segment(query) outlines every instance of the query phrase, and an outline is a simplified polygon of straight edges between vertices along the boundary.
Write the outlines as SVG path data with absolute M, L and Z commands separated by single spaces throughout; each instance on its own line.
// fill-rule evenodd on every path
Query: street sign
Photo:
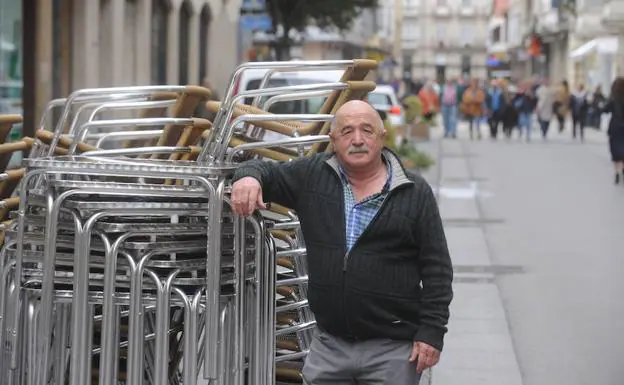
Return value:
M 272 28 L 272 20 L 270 16 L 266 14 L 250 14 L 248 15 L 241 15 L 239 20 L 240 24 L 242 30 L 247 31 L 270 31 Z

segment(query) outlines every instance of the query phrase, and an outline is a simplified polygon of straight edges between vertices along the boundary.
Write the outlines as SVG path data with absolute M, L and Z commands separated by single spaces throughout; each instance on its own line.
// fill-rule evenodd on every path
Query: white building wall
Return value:
M 152 67 L 151 19 L 153 3 L 161 0 L 74 0 L 74 23 L 72 88 L 99 87 L 150 84 Z M 199 66 L 201 13 L 205 6 L 210 9 L 211 19 L 208 34 L 205 38 L 208 45 L 208 58 L 205 69 L 213 87 L 222 95 L 230 76 L 239 61 L 238 52 L 238 24 L 240 0 L 167 0 L 168 10 L 167 54 L 165 60 L 167 64 L 167 84 L 179 84 L 179 37 L 180 27 L 188 29 L 188 83 L 197 84 L 201 83 Z M 191 12 L 189 19 L 181 26 L 180 15 L 183 1 L 187 2 L 188 8 Z
M 425 78 L 432 79 L 436 77 L 436 66 L 445 66 L 446 77 L 456 77 L 461 75 L 462 69 L 462 56 L 470 58 L 470 76 L 482 78 L 486 76 L 485 65 L 486 58 L 485 49 L 489 9 L 491 5 L 489 0 L 404 0 L 402 42 L 404 56 L 412 56 L 412 78 L 417 79 Z

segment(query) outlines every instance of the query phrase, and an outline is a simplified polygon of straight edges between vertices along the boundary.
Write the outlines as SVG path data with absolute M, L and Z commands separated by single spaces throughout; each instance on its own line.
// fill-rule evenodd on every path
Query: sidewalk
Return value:
M 507 319 L 495 278 L 497 267 L 492 265 L 489 255 L 487 241 L 483 229 L 484 222 L 491 219 L 484 218 L 478 200 L 494 198 L 488 192 L 479 190 L 479 178 L 471 170 L 467 127 L 460 125 L 458 140 L 440 140 L 441 129 L 434 129 L 431 141 L 417 144 L 419 148 L 435 157 L 437 164 L 424 175 L 436 192 L 454 267 L 454 296 L 444 349 L 440 363 L 433 369 L 431 381 L 420 384 L 447 385 L 522 385 L 520 372 L 509 331 Z

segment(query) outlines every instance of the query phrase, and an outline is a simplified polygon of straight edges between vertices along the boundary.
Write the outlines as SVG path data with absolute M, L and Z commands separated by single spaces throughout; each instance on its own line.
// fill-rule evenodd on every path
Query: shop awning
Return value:
M 572 59 L 579 60 L 588 54 L 594 51 L 604 54 L 615 54 L 618 49 L 618 41 L 617 37 L 609 36 L 604 37 L 600 37 L 592 40 L 582 45 L 574 50 L 570 52 L 569 57 Z

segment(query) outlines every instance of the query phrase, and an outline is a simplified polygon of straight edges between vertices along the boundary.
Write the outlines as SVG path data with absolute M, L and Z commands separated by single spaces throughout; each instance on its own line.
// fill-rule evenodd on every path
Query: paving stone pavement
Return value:
M 624 355 L 624 303 L 621 299 L 624 285 L 621 275 L 624 270 L 624 236 L 624 188 L 614 185 L 605 131 L 587 130 L 584 144 L 572 138 L 570 126 L 562 134 L 552 129 L 546 142 L 534 131 L 531 143 L 518 139 L 517 132 L 511 140 L 499 138 L 494 144 L 486 133 L 487 127 L 482 125 L 483 139 L 470 141 L 466 126 L 461 124 L 457 140 L 447 139 L 440 141 L 441 129 L 434 129 L 432 140 L 418 144 L 419 148 L 435 156 L 439 163 L 423 174 L 436 189 L 455 268 L 455 299 L 451 307 L 451 319 L 442 360 L 433 372 L 433 385 L 512 384 L 621 385 L 624 371 L 621 359 Z
M 434 385 L 501 385 L 522 385 L 521 375 L 514 350 L 505 312 L 498 288 L 494 282 L 493 268 L 488 253 L 488 247 L 481 223 L 483 217 L 478 204 L 479 193 L 470 171 L 465 150 L 460 141 L 440 141 L 440 130 L 434 130 L 432 141 L 417 144 L 419 148 L 429 153 L 436 158 L 436 165 L 423 174 L 436 193 L 455 270 L 454 285 L 454 296 L 450 311 L 449 331 L 445 339 L 445 346 L 440 363 L 433 369 L 430 382 Z M 464 126 L 459 135 L 465 135 Z

